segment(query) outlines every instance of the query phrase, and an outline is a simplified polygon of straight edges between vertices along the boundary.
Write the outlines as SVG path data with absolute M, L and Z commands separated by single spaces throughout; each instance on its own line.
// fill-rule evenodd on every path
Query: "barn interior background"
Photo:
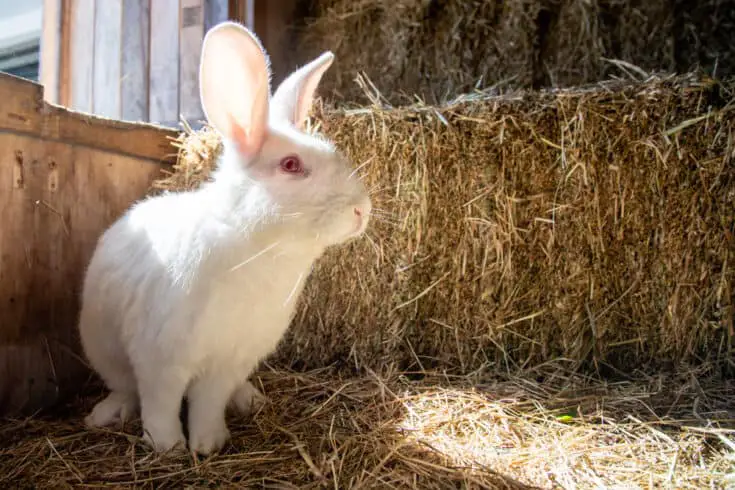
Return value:
M 0 75 L 0 410 L 7 415 L 0 452 L 1 482 L 9 484 L 244 485 L 542 488 L 725 488 L 735 472 L 733 357 L 735 190 L 735 2 L 731 0 L 504 0 L 248 0 L 0 0 L 0 70 L 41 83 Z M 75 326 L 82 271 L 99 233 L 136 199 L 161 190 L 194 188 L 206 177 L 219 149 L 218 137 L 202 125 L 196 77 L 202 38 L 209 27 L 230 17 L 254 29 L 271 55 L 275 82 L 326 48 L 338 56 L 323 82 L 313 124 L 334 138 L 362 169 L 379 209 L 366 239 L 328 254 L 314 272 L 289 336 L 256 378 L 272 401 L 252 420 L 237 422 L 227 454 L 200 464 L 151 458 L 131 434 L 87 432 L 79 420 L 100 393 L 81 356 Z

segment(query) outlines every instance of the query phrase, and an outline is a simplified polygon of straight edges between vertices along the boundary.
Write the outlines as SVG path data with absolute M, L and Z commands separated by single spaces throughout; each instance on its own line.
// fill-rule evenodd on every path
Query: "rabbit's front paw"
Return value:
M 189 446 L 191 451 L 204 456 L 220 450 L 230 438 L 230 433 L 223 417 L 217 421 L 207 424 L 193 422 L 190 428 Z
M 138 403 L 135 395 L 121 392 L 111 392 L 105 399 L 96 404 L 91 413 L 85 419 L 85 424 L 90 427 L 120 426 L 131 419 L 136 415 Z
M 183 433 L 180 429 L 168 428 L 149 427 L 144 430 L 143 441 L 157 452 L 161 453 L 170 452 L 180 452 L 186 449 L 186 440 Z

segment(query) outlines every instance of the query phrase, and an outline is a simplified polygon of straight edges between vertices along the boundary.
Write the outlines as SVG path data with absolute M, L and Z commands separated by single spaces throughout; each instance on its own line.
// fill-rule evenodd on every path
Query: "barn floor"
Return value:
M 80 398 L 53 415 L 6 421 L 0 427 L 0 487 L 134 486 L 138 487 L 231 486 L 294 488 L 537 488 L 725 488 L 735 469 L 735 382 L 709 382 L 704 372 L 646 377 L 612 384 L 569 374 L 558 366 L 548 365 L 523 376 L 488 379 L 451 378 L 437 374 L 414 374 L 391 371 L 359 377 L 342 377 L 327 370 L 298 373 L 266 369 L 255 378 L 271 401 L 251 420 L 229 420 L 234 439 L 221 454 L 195 462 L 190 455 L 155 457 L 136 439 L 141 426 L 134 424 L 123 432 L 85 430 L 80 420 L 94 402 L 96 397 Z

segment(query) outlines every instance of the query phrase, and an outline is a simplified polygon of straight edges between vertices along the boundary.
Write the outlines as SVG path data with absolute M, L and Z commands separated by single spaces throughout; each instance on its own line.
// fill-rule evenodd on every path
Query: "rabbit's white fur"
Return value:
M 283 82 L 272 98 L 260 85 L 269 83 L 268 62 L 256 37 L 241 26 L 228 22 L 211 29 L 204 41 L 201 71 L 202 101 L 210 123 L 223 134 L 225 146 L 212 180 L 195 191 L 163 194 L 137 203 L 103 234 L 91 259 L 85 280 L 79 326 L 83 348 L 92 366 L 112 392 L 95 406 L 85 422 L 96 427 L 125 421 L 140 409 L 146 440 L 162 452 L 185 442 L 178 413 L 184 395 L 189 401 L 189 448 L 204 455 L 222 447 L 229 435 L 224 416 L 228 402 L 245 412 L 263 397 L 247 379 L 258 362 L 273 351 L 290 323 L 298 298 L 313 264 L 326 248 L 363 233 L 372 207 L 363 184 L 329 142 L 301 132 L 317 83 L 333 59 L 329 52 L 297 71 Z M 297 176 L 281 170 L 281 158 L 297 154 L 306 171 Z

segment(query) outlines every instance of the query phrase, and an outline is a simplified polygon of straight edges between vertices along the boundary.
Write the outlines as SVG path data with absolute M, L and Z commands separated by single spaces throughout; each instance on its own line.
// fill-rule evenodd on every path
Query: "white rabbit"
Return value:
M 210 181 L 195 191 L 163 194 L 137 203 L 101 236 L 85 277 L 79 328 L 86 356 L 112 392 L 85 419 L 90 427 L 117 424 L 140 410 L 146 441 L 161 452 L 186 443 L 178 414 L 184 395 L 189 403 L 189 449 L 204 455 L 221 448 L 229 438 L 224 411 L 230 402 L 243 410 L 261 394 L 247 379 L 261 359 L 273 352 L 291 321 L 298 298 L 314 262 L 326 248 L 363 234 L 371 211 L 371 201 L 361 181 L 329 141 L 302 132 L 320 78 L 334 60 L 330 51 L 291 74 L 270 97 L 269 60 L 256 36 L 238 24 L 226 21 L 210 30 L 204 39 L 200 69 L 201 100 L 208 120 L 223 136 L 224 150 Z

